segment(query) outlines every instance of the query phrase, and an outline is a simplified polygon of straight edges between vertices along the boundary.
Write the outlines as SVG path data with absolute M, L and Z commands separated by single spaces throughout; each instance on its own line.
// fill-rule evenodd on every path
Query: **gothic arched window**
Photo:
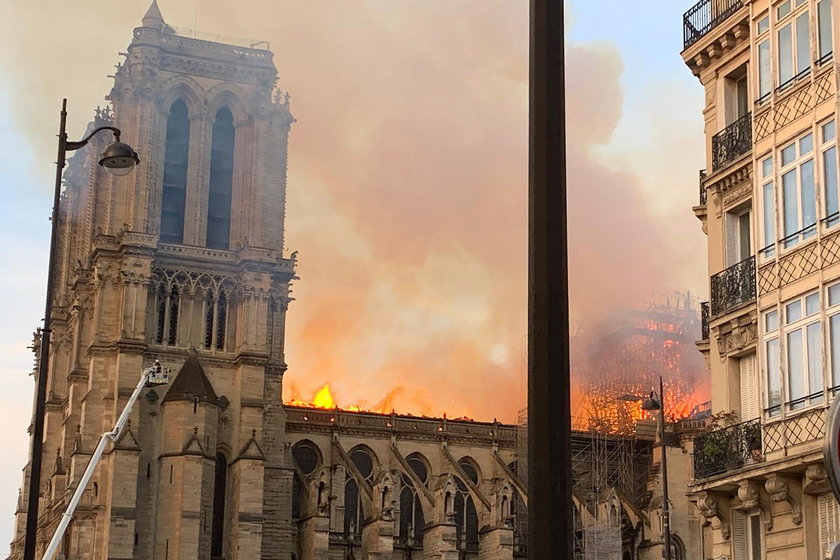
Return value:
M 419 493 L 408 476 L 402 475 L 402 487 L 399 499 L 400 510 L 397 543 L 408 550 L 415 548 L 422 548 L 425 521 Z
M 345 485 L 344 506 L 344 535 L 347 543 L 352 543 L 361 538 L 361 523 L 364 519 L 364 511 L 361 498 L 359 485 L 353 476 L 348 473 Z M 366 449 L 359 447 L 350 452 L 350 459 L 364 481 L 370 484 L 374 475 L 374 459 Z
M 230 242 L 230 231 L 235 135 L 233 117 L 229 109 L 223 108 L 217 112 L 212 129 L 207 225 L 206 246 L 210 248 L 223 249 L 228 249 Z
M 160 224 L 160 241 L 170 243 L 183 243 L 188 164 L 189 140 L 189 120 L 187 107 L 183 101 L 179 99 L 172 104 L 167 122 Z
M 466 485 L 461 479 L 456 477 L 455 480 L 458 490 L 455 496 L 454 505 L 457 547 L 462 558 L 466 558 L 467 554 L 478 552 L 479 540 L 478 514 L 472 497 Z
M 162 344 L 175 345 L 177 341 L 177 332 L 179 313 L 179 301 L 180 293 L 177 285 L 173 285 L 171 289 L 167 290 L 165 286 L 161 285 L 156 292 L 157 304 L 156 306 L 157 316 L 155 336 L 155 343 Z
M 215 348 L 219 350 L 224 350 L 226 337 L 226 327 L 228 308 L 228 300 L 224 290 L 219 290 L 218 297 L 214 297 L 213 292 L 208 292 L 205 302 L 205 315 L 204 346 L 206 349 Z
M 224 455 L 220 453 L 216 455 L 214 487 L 212 522 L 211 547 L 211 556 L 220 558 L 223 554 L 223 539 L 225 528 L 224 520 L 225 516 L 226 488 L 227 466 L 227 461 Z

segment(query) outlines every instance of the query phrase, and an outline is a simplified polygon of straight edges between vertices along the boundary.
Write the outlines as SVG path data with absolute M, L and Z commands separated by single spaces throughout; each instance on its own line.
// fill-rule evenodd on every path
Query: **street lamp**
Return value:
M 35 405 L 32 433 L 29 486 L 23 560 L 35 560 L 36 537 L 38 517 L 45 408 L 51 329 L 51 314 L 54 295 L 54 283 L 53 279 L 56 257 L 56 248 L 62 175 L 66 162 L 66 153 L 84 147 L 99 132 L 107 130 L 113 133 L 115 141 L 106 147 L 98 164 L 114 176 L 124 176 L 130 173 L 139 162 L 138 154 L 127 144 L 120 141 L 121 130 L 112 126 L 102 126 L 97 128 L 80 141 L 68 141 L 66 132 L 67 100 L 63 99 L 61 109 L 53 207 L 52 211 L 50 248 L 48 270 L 44 325 L 40 331 L 41 335 Z
M 671 560 L 671 541 L 670 518 L 670 507 L 668 493 L 667 462 L 667 456 L 665 436 L 664 394 L 662 377 L 660 374 L 659 383 L 659 395 L 654 391 L 650 392 L 649 396 L 645 398 L 641 406 L 642 410 L 649 411 L 659 411 L 659 420 L 661 451 L 663 498 L 662 516 L 663 520 L 664 550 L 663 557 L 666 560 Z

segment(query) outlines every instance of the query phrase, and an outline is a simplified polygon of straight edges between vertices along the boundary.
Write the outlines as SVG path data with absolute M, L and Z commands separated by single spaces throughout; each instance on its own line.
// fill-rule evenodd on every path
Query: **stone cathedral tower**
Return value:
M 94 164 L 108 138 L 102 134 L 74 156 L 67 167 L 59 236 L 60 245 L 45 433 L 39 547 L 46 546 L 101 433 L 113 426 L 142 370 L 156 358 L 177 373 L 170 386 L 147 390 L 132 413 L 130 428 L 102 460 L 68 532 L 59 557 L 85 560 L 142 558 L 151 560 L 290 559 L 295 551 L 290 500 L 293 471 L 283 446 L 285 421 L 280 395 L 284 364 L 284 324 L 295 260 L 283 257 L 287 149 L 291 118 L 287 97 L 274 91 L 277 72 L 268 49 L 205 40 L 168 26 L 154 1 L 134 34 L 109 96 L 114 110 L 98 111 L 94 125 L 115 124 L 140 155 L 141 163 L 129 177 L 111 177 Z M 21 500 L 11 558 L 20 558 L 25 522 L 25 502 Z M 24 496 L 28 485 L 28 468 L 24 470 Z

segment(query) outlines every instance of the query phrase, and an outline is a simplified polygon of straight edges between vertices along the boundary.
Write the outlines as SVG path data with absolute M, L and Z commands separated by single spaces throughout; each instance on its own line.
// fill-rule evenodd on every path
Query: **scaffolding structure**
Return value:
M 575 551 L 574 560 L 621 560 L 626 525 L 623 511 L 628 505 L 638 510 L 643 509 L 647 499 L 647 484 L 651 469 L 654 426 L 642 422 L 638 434 L 616 434 L 594 430 L 572 431 L 572 476 L 575 522 Z M 519 412 L 516 457 L 516 463 L 520 474 L 527 485 L 527 410 Z M 527 535 L 527 515 L 517 515 L 517 525 L 515 529 L 515 543 L 520 536 Z

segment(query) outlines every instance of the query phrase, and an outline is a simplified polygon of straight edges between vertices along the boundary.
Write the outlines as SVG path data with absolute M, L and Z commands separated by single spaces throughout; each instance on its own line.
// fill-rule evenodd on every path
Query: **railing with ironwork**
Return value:
M 701 340 L 705 341 L 710 339 L 709 338 L 710 333 L 709 329 L 710 309 L 710 302 L 700 302 L 701 318 Z
M 762 461 L 762 441 L 760 420 L 756 419 L 720 429 L 699 436 L 694 439 L 694 479 L 702 479 L 740 469 L 749 464 Z
M 705 179 L 707 174 L 705 169 L 699 170 L 699 205 L 704 206 L 707 204 L 707 193 L 705 185 Z
M 712 171 L 718 170 L 752 149 L 752 130 L 751 113 L 748 112 L 712 137 Z
M 712 276 L 710 286 L 711 299 L 710 304 L 710 314 L 714 317 L 750 301 L 756 298 L 756 279 L 755 256 L 750 257 Z
M 711 30 L 737 11 L 742 5 L 742 0 L 701 0 L 683 15 L 684 38 L 684 48 L 688 48 Z

